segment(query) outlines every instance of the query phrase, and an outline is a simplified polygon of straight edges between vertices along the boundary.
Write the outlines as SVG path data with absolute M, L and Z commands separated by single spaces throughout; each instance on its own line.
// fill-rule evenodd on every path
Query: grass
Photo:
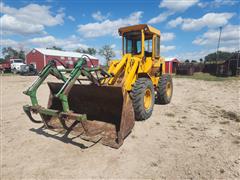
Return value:
M 172 77 L 179 78 L 185 78 L 198 80 L 211 81 L 219 81 L 234 80 L 240 80 L 240 77 L 219 77 L 211 75 L 207 73 L 194 73 L 194 75 L 193 76 L 181 75 L 175 75 Z
M 10 72 L 6 72 L 6 73 L 1 74 L 1 76 L 16 76 L 18 74 L 14 74 Z

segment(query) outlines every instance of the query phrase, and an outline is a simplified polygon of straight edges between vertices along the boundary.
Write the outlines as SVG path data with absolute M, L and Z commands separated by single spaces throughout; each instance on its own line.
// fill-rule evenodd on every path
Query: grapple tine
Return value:
M 30 106 L 26 105 L 27 106 L 23 106 L 23 109 L 26 114 L 32 122 L 37 123 L 42 123 L 42 120 L 37 120 L 32 117 L 31 108 Z

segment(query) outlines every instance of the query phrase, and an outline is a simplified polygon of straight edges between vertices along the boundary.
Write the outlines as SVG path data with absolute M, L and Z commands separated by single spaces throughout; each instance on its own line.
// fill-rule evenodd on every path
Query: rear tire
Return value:
M 153 108 L 155 101 L 154 87 L 151 80 L 148 78 L 138 78 L 133 86 L 133 88 L 131 94 L 131 96 L 133 104 L 135 119 L 139 121 L 148 119 L 152 114 Z
M 171 101 L 173 90 L 173 85 L 171 76 L 167 74 L 165 74 L 161 76 L 158 83 L 157 90 L 156 102 L 159 104 L 169 104 Z

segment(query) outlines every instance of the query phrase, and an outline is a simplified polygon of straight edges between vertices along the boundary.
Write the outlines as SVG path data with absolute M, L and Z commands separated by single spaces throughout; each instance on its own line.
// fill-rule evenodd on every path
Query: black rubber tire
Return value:
M 148 78 L 138 78 L 133 86 L 133 88 L 131 94 L 133 105 L 135 117 L 136 120 L 140 121 L 148 119 L 152 114 L 153 108 L 155 102 L 155 98 L 154 87 L 152 81 Z M 144 106 L 144 99 L 145 93 L 148 88 L 151 92 L 152 96 L 152 102 L 149 108 L 147 110 Z
M 173 92 L 173 86 L 172 79 L 171 75 L 165 74 L 161 76 L 158 83 L 157 89 L 156 102 L 159 104 L 169 104 L 171 101 L 172 96 Z M 171 86 L 171 94 L 169 97 L 167 94 L 167 83 L 170 82 Z

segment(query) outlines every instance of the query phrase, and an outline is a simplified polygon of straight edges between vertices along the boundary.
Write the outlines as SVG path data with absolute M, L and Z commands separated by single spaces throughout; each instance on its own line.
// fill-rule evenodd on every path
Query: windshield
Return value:
M 141 31 L 134 31 L 126 33 L 124 35 L 124 54 L 129 53 L 134 54 L 132 55 L 140 54 L 141 52 Z
M 22 63 L 24 62 L 20 59 L 16 59 L 15 61 L 14 59 L 14 63 Z
M 145 56 L 150 57 L 152 56 L 152 39 L 148 39 L 144 41 L 145 55 Z

